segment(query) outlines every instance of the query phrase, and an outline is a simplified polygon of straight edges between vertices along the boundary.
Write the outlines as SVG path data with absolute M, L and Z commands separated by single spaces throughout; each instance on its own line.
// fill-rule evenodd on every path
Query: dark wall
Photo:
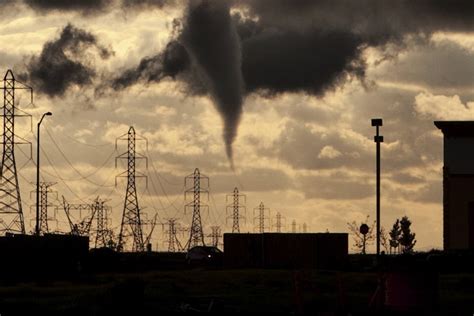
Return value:
M 348 252 L 348 235 L 343 233 L 265 233 L 263 234 L 224 234 L 224 263 L 226 267 L 295 268 L 337 269 L 342 267 L 347 260 Z
M 81 269 L 82 265 L 88 254 L 89 239 L 86 237 L 67 235 L 48 234 L 44 236 L 18 235 L 11 235 L 0 238 L 0 277 L 5 278 L 19 279 L 30 276 L 41 276 L 56 275 L 76 273 Z

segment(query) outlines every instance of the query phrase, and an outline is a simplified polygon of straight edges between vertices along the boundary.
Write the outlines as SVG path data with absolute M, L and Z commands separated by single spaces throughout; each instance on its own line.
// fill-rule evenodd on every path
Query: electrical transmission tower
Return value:
M 143 236 L 142 225 L 135 180 L 139 177 L 146 177 L 145 175 L 136 172 L 136 161 L 139 159 L 145 159 L 147 164 L 147 159 L 143 155 L 136 153 L 136 140 L 143 140 L 147 143 L 146 139 L 137 136 L 132 125 L 127 133 L 116 139 L 116 149 L 118 140 L 127 140 L 128 150 L 116 158 L 116 166 L 118 159 L 127 159 L 127 170 L 118 176 L 117 177 L 127 177 L 127 185 L 123 212 L 117 248 L 120 252 L 124 250 L 125 238 L 133 236 L 132 251 L 139 252 L 145 251 L 145 244 Z
M 297 228 L 295 227 L 297 227 L 296 220 L 293 220 L 291 226 L 292 224 L 292 233 L 296 233 L 297 232 Z
M 258 207 L 254 209 L 254 220 L 255 230 L 260 233 L 264 233 L 265 232 L 265 228 L 268 228 L 268 225 L 265 225 L 265 222 L 269 220 L 269 214 L 266 217 L 265 212 L 269 213 L 269 209 L 270 208 L 265 208 L 265 207 L 262 201 Z M 255 215 L 257 211 L 258 211 L 258 215 Z
M 144 215 L 141 219 L 142 227 L 148 226 L 149 228 L 148 232 L 145 237 L 144 240 L 144 244 L 147 248 L 149 246 L 151 247 L 151 243 L 150 243 L 152 235 L 156 225 L 157 221 L 158 214 L 156 213 L 155 212 L 155 216 L 150 220 L 147 219 L 147 213 L 143 213 L 140 215 Z M 151 252 L 151 248 L 149 249 Z
M 276 215 L 276 217 L 275 224 L 273 225 L 275 228 L 276 232 L 281 233 L 284 225 L 285 218 L 282 216 L 280 212 L 279 211 Z
M 188 195 L 192 194 L 193 200 L 185 205 L 185 213 L 187 209 L 192 209 L 192 218 L 190 230 L 190 236 L 187 245 L 187 249 L 200 245 L 205 245 L 201 217 L 201 210 L 208 210 L 208 206 L 202 203 L 201 194 L 206 195 L 209 199 L 209 178 L 201 174 L 197 167 L 192 174 L 185 177 L 185 200 L 187 200 Z
M 63 202 L 63 206 L 68 222 L 70 226 L 70 232 L 72 235 L 85 236 L 89 236 L 93 220 L 95 216 L 96 209 L 93 203 L 71 204 L 67 202 L 64 196 L 62 196 Z M 72 210 L 80 214 L 78 216 L 72 214 Z M 83 215 L 84 212 L 87 215 Z
M 222 238 L 221 230 L 220 226 L 211 226 L 211 234 L 207 236 L 211 238 L 211 245 L 215 247 L 218 247 L 221 236 Z
M 49 214 L 48 209 L 53 208 L 56 212 L 57 206 L 53 204 L 49 203 L 49 199 L 48 198 L 51 193 L 56 193 L 49 189 L 57 183 L 49 182 L 40 182 L 39 185 L 40 198 L 39 201 L 39 233 L 42 235 L 49 232 L 49 227 L 48 222 L 55 220 L 55 217 L 50 217 Z M 36 194 L 36 191 L 32 191 L 31 194 Z
M 307 224 L 305 223 L 303 223 L 303 229 L 302 227 L 303 233 L 307 233 Z
M 169 218 L 171 219 L 167 219 L 167 223 L 168 229 L 164 231 L 167 237 L 167 239 L 164 243 L 168 245 L 168 252 L 173 252 L 180 251 L 184 248 L 181 245 L 177 236 L 178 231 L 182 230 L 176 218 Z
M 3 148 L 2 161 L 0 169 L 0 234 L 13 233 L 25 234 L 25 229 L 24 220 L 15 157 L 15 144 L 32 144 L 15 134 L 15 117 L 30 117 L 30 121 L 32 116 L 24 112 L 15 106 L 15 91 L 21 89 L 30 90 L 32 101 L 33 95 L 32 89 L 24 84 L 16 80 L 11 69 L 5 73 L 3 89 L 4 94 L 3 119 L 3 138 L 2 142 Z M 16 142 L 15 137 L 21 138 L 24 142 Z M 24 114 L 17 114 L 18 111 Z
M 239 188 L 235 187 L 233 193 L 226 196 L 227 208 L 226 206 L 227 213 L 233 213 L 226 219 L 232 219 L 232 233 L 240 233 L 240 227 L 239 223 L 240 219 L 245 219 L 241 214 L 241 210 L 245 211 L 246 207 L 245 205 L 246 201 L 246 197 L 244 194 L 240 194 L 238 189 Z M 228 204 L 230 199 L 233 203 Z
M 93 208 L 93 213 L 95 213 L 96 221 L 95 239 L 95 243 L 94 248 L 104 248 L 108 247 L 109 248 L 113 246 L 113 233 L 109 227 L 109 220 L 108 216 L 111 211 L 111 207 L 105 205 L 106 201 L 100 200 L 99 196 L 94 202 L 92 206 Z

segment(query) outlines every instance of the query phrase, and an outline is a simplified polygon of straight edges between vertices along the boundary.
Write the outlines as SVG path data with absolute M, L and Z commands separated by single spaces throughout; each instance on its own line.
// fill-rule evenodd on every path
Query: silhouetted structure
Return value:
M 310 234 L 291 233 L 235 234 L 227 233 L 224 236 L 224 260 L 225 266 L 229 267 L 256 268 L 254 267 L 275 268 L 310 268 L 333 269 L 343 268 L 348 255 L 348 234 L 344 233 L 308 233 Z
M 291 225 L 292 229 L 292 233 L 297 233 L 297 229 L 296 226 L 297 228 L 296 220 L 293 220 Z
M 241 210 L 245 211 L 246 205 L 245 207 L 246 197 L 244 194 L 240 194 L 238 189 L 239 188 L 235 187 L 233 193 L 234 194 L 227 195 L 226 198 L 227 205 L 226 209 L 228 213 L 232 211 L 232 215 L 228 218 L 232 218 L 232 233 L 240 233 L 240 229 L 239 220 L 245 218 L 241 214 Z M 231 199 L 232 203 L 230 205 L 228 200 Z M 242 206 L 241 199 L 243 203 Z
M 189 239 L 187 243 L 187 249 L 197 246 L 205 246 L 204 236 L 201 219 L 201 210 L 206 209 L 207 211 L 208 206 L 202 203 L 201 198 L 201 194 L 209 195 L 209 178 L 206 176 L 201 174 L 198 168 L 196 168 L 193 174 L 189 175 L 185 178 L 185 199 L 187 198 L 188 194 L 192 194 L 193 200 L 189 203 L 185 205 L 185 211 L 191 207 L 193 213 L 192 218 L 190 230 L 190 235 Z
M 443 179 L 443 244 L 445 250 L 466 249 L 474 249 L 474 195 L 473 191 L 474 185 L 474 121 L 437 121 L 433 123 L 444 133 L 444 156 Z
M 305 223 L 303 223 L 302 230 L 303 233 L 307 233 L 307 224 Z
M 222 237 L 221 230 L 220 226 L 211 226 L 211 233 L 209 236 L 211 239 L 211 245 L 218 248 L 220 239 Z
M 374 137 L 374 141 L 376 144 L 376 254 L 379 255 L 380 253 L 380 226 L 381 228 L 380 219 L 380 169 L 381 171 L 380 162 L 380 143 L 384 142 L 383 136 L 379 135 L 379 127 L 383 125 L 383 122 L 381 118 L 372 119 L 371 124 L 376 127 L 376 134 Z
M 18 178 L 15 157 L 15 144 L 31 144 L 28 142 L 17 142 L 15 139 L 15 117 L 24 116 L 31 117 L 30 115 L 22 111 L 15 106 L 15 91 L 21 89 L 26 89 L 31 91 L 32 98 L 32 89 L 16 80 L 11 69 L 5 73 L 3 89 L 4 94 L 3 119 L 3 148 L 2 161 L 0 169 L 0 234 L 11 233 L 25 233 L 25 228 Z M 15 113 L 21 111 L 22 114 Z
M 265 208 L 264 204 L 265 203 L 261 202 L 258 207 L 254 209 L 254 223 L 255 228 L 254 228 L 256 232 L 263 233 L 265 232 L 265 228 L 269 225 L 265 225 L 265 221 L 269 219 L 269 217 L 265 216 L 265 212 L 269 212 L 269 208 Z M 255 215 L 256 212 L 258 212 L 258 215 Z M 256 225 L 255 223 L 256 221 L 257 223 Z
M 181 245 L 177 236 L 178 231 L 180 231 L 179 223 L 177 223 L 177 219 L 175 218 L 169 218 L 171 219 L 167 219 L 167 223 L 168 229 L 164 231 L 168 239 L 164 242 L 168 245 L 168 252 L 174 252 L 183 250 L 183 248 Z
M 49 232 L 49 228 L 48 221 L 52 219 L 48 216 L 48 208 L 55 206 L 53 204 L 49 203 L 48 198 L 49 194 L 53 192 L 50 189 L 51 186 L 55 185 L 55 183 L 47 182 L 40 182 L 39 185 L 40 196 L 39 203 L 39 216 L 40 214 L 39 221 L 39 235 L 43 235 Z
M 108 215 L 111 211 L 110 207 L 105 205 L 106 201 L 102 201 L 98 197 L 94 202 L 93 206 L 96 217 L 95 245 L 95 248 L 102 248 L 111 247 L 113 242 L 113 233 L 109 226 L 109 220 Z
M 120 252 L 124 250 L 125 238 L 130 236 L 133 238 L 132 251 L 137 252 L 141 252 L 145 251 L 145 245 L 143 237 L 142 224 L 140 214 L 140 209 L 138 201 L 136 185 L 136 178 L 145 176 L 136 172 L 136 159 L 146 159 L 146 157 L 136 153 L 136 140 L 144 140 L 146 143 L 146 139 L 138 138 L 132 125 L 129 129 L 128 133 L 121 136 L 116 140 L 127 140 L 128 151 L 117 157 L 117 159 L 127 159 L 127 170 L 118 177 L 127 177 L 127 185 L 122 219 L 118 241 L 117 248 Z
M 0 238 L 0 253 L 4 254 L 8 254 L 8 260 L 0 260 L 0 278 L 9 278 L 17 281 L 31 276 L 45 278 L 43 277 L 76 274 L 80 272 L 83 267 L 88 255 L 89 243 L 88 237 L 80 236 L 53 234 L 44 234 L 43 236 L 31 235 L 8 234 L 8 235 Z
M 89 237 L 91 228 L 92 222 L 95 216 L 95 211 L 94 204 L 88 203 L 75 204 L 71 204 L 67 202 L 64 196 L 62 196 L 63 202 L 63 206 L 68 222 L 70 226 L 70 234 L 78 236 L 84 236 Z M 72 215 L 71 210 L 73 210 L 79 214 L 79 216 Z M 86 215 L 82 214 L 86 212 Z
M 276 230 L 276 232 L 281 233 L 282 231 L 283 223 L 284 219 L 279 211 L 276 215 L 276 220 L 274 225 Z

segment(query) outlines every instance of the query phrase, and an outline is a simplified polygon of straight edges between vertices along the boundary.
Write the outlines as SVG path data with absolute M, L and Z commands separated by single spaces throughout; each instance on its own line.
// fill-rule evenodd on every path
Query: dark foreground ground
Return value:
M 227 270 L 195 268 L 195 269 L 118 273 L 84 273 L 73 278 L 53 281 L 0 281 L 0 312 L 1 316 L 16 315 L 163 315 L 167 314 L 205 311 L 218 315 L 263 313 L 289 315 L 296 314 L 319 315 L 365 315 L 388 314 L 382 311 L 376 312 L 368 308 L 369 302 L 377 286 L 377 274 L 372 272 L 291 271 L 287 270 Z M 460 274 L 448 274 L 439 275 L 439 307 L 428 314 L 434 315 L 474 315 L 474 273 Z

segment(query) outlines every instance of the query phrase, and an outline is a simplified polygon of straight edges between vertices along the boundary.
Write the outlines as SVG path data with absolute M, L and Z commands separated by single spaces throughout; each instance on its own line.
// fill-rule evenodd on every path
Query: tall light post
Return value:
M 51 116 L 52 114 L 51 112 L 47 112 L 42 115 L 42 116 L 37 125 L 37 157 L 36 163 L 37 167 L 36 178 L 37 178 L 36 185 L 36 218 L 35 235 L 39 236 L 40 232 L 39 221 L 39 194 L 40 172 L 40 126 L 45 116 Z
M 379 127 L 383 125 L 383 122 L 381 118 L 371 119 L 372 126 L 376 126 L 376 134 L 374 137 L 374 141 L 376 144 L 376 251 L 378 257 L 380 254 L 380 145 L 383 141 L 383 136 L 379 135 Z

